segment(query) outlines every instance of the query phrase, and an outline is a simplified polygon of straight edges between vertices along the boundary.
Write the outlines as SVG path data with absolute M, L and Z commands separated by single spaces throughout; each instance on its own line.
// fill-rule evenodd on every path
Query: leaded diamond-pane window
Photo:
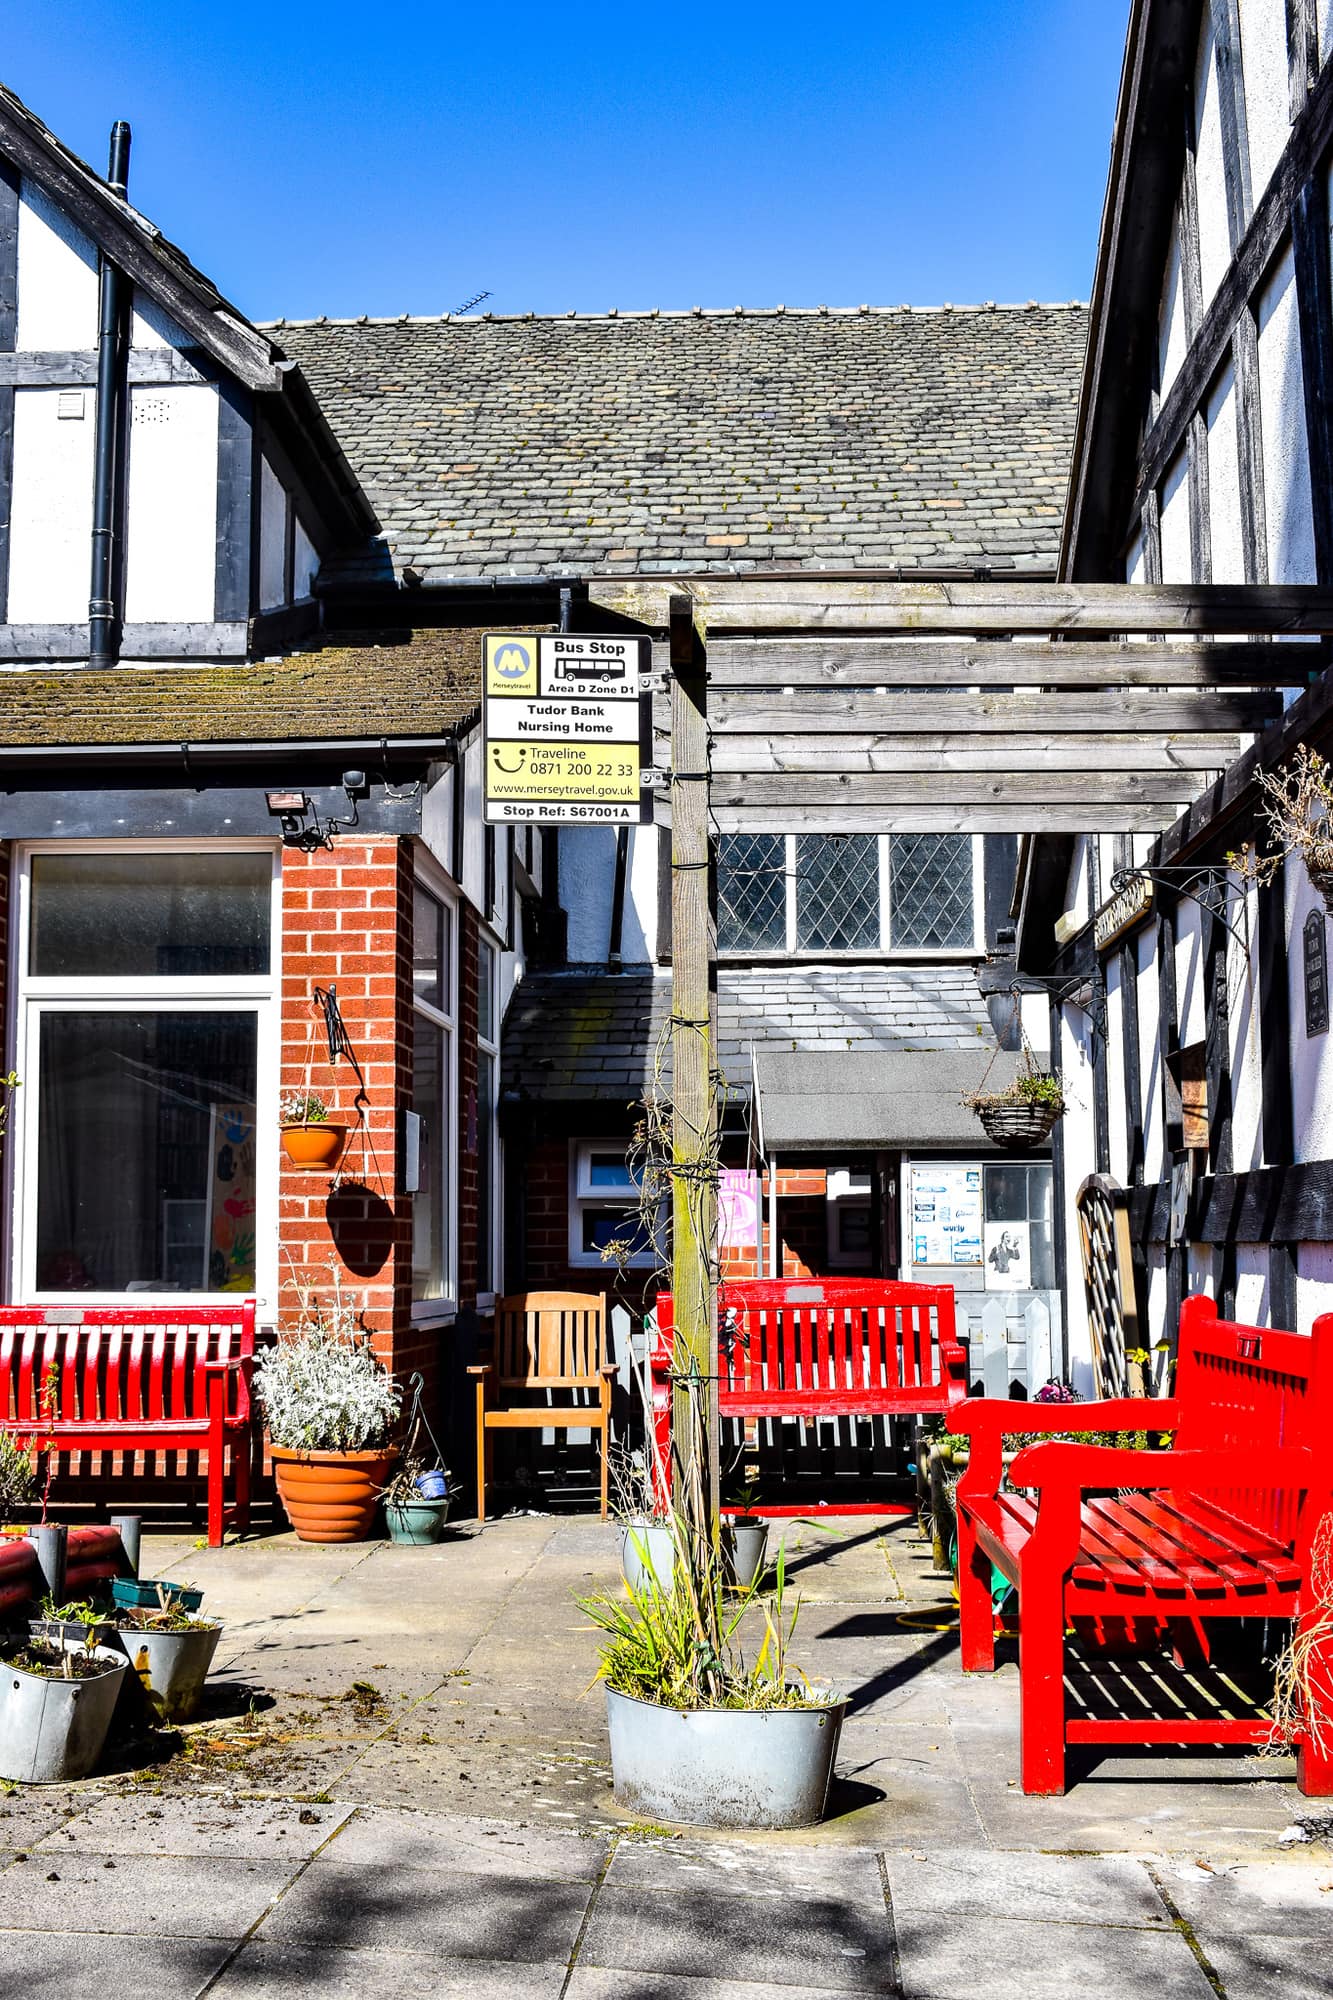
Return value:
M 880 941 L 878 842 L 874 834 L 841 836 L 799 835 L 796 841 L 796 944 L 799 951 L 845 951 L 878 949 Z
M 718 929 L 722 949 L 734 951 L 783 951 L 786 947 L 785 839 L 782 835 L 740 834 L 720 838 L 718 860 Z
M 970 947 L 974 939 L 972 844 L 967 834 L 895 836 L 890 843 L 890 892 L 892 944 L 896 949 Z

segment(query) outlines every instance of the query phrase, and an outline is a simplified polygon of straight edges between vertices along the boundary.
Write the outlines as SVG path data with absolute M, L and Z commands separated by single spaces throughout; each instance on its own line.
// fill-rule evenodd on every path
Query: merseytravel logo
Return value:
M 485 638 L 485 682 L 487 696 L 503 696 L 534 697 L 538 694 L 537 647 L 535 639 L 529 636 L 502 634 L 488 634 Z

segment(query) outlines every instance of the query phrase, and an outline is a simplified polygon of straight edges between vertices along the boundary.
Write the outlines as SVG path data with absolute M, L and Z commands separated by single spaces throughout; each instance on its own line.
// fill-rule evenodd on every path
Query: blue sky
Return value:
M 487 290 L 486 311 L 601 311 L 609 307 L 936 303 L 1088 296 L 1129 0 L 882 0 L 879 5 L 696 4 L 402 5 L 169 1 L 4 0 L 0 78 L 74 149 L 103 169 L 110 121 L 124 115 L 135 129 L 130 195 L 251 317 L 443 312 Z

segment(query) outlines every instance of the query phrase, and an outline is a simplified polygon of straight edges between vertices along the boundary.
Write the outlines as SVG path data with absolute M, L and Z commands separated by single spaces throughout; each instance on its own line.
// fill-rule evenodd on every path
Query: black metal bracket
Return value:
M 1114 871 L 1111 878 L 1112 895 L 1119 894 L 1136 881 L 1145 881 L 1171 891 L 1177 898 L 1192 901 L 1212 920 L 1220 924 L 1243 952 L 1248 952 L 1250 942 L 1232 923 L 1227 913 L 1230 867 L 1227 863 L 1203 862 L 1190 864 L 1164 865 L 1146 863 Z

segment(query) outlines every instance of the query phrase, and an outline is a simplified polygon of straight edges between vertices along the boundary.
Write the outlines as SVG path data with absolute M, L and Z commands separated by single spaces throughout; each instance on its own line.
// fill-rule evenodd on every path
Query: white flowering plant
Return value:
M 282 1449 L 310 1451 L 352 1451 L 383 1448 L 389 1442 L 400 1413 L 401 1391 L 358 1325 L 354 1303 L 343 1294 L 335 1279 L 332 1301 L 322 1301 L 312 1292 L 303 1292 L 299 1317 L 293 1328 L 280 1330 L 276 1344 L 258 1358 L 256 1380 L 271 1442 Z

